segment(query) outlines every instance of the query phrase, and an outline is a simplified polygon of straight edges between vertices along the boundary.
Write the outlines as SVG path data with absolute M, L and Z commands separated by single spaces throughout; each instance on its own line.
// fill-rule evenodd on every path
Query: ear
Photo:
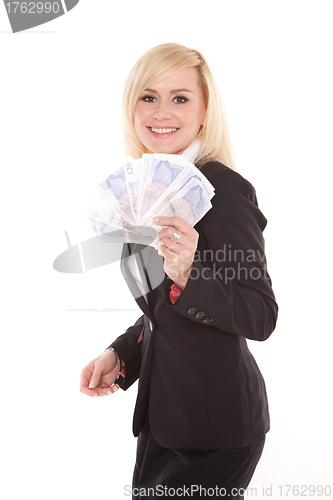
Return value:
M 207 108 L 205 108 L 205 111 L 201 122 L 201 126 L 203 127 L 205 123 L 206 119 L 207 112 Z
M 201 137 L 203 128 L 203 125 L 200 125 L 196 138 L 196 139 Z

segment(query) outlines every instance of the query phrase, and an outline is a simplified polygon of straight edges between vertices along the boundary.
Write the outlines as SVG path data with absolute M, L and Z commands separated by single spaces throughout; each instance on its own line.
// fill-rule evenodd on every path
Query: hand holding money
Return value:
M 154 217 L 154 223 L 164 227 L 158 232 L 156 248 L 159 254 L 164 257 L 164 271 L 180 288 L 184 289 L 188 280 L 192 266 L 199 236 L 198 232 L 180 217 L 162 217 Z
M 106 234 L 118 229 L 123 229 L 128 234 L 137 233 L 137 226 L 148 226 L 154 228 L 158 233 L 163 227 L 153 222 L 155 216 L 182 218 L 191 228 L 213 207 L 210 201 L 214 194 L 214 187 L 196 166 L 181 155 L 159 154 L 144 154 L 142 158 L 136 159 L 128 157 L 121 166 L 104 181 L 99 186 L 92 204 L 89 210 L 89 217 L 95 230 L 99 234 Z

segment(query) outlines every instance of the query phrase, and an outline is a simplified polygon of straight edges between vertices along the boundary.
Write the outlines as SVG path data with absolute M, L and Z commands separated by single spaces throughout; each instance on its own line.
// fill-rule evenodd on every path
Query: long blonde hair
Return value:
M 199 166 L 209 160 L 218 160 L 235 170 L 234 152 L 231 143 L 227 124 L 217 86 L 205 59 L 199 52 L 176 43 L 166 43 L 154 47 L 148 51 L 136 62 L 129 75 L 125 84 L 123 98 L 123 121 L 125 148 L 126 153 L 136 158 L 148 152 L 136 134 L 134 123 L 134 113 L 135 107 L 144 90 L 157 83 L 188 67 L 196 67 L 206 107 L 206 114 L 204 123 L 198 134 L 200 141 L 200 150 L 195 163 Z

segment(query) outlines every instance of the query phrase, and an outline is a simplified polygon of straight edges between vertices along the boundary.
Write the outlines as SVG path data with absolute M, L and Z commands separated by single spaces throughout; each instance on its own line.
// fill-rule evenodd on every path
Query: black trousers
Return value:
M 146 417 L 145 424 L 138 437 L 136 462 L 133 476 L 132 489 L 132 500 L 139 500 L 171 498 L 183 498 L 198 499 L 209 498 L 210 500 L 227 498 L 231 500 L 243 500 L 245 490 L 249 484 L 262 453 L 265 440 L 241 448 L 208 450 L 188 450 L 180 449 L 174 450 L 165 448 L 158 444 L 151 434 L 148 417 Z

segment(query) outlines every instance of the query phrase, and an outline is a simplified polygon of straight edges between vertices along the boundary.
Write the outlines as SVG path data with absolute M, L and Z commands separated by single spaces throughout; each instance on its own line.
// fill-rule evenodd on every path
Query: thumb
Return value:
M 89 388 L 93 388 L 98 386 L 100 381 L 100 379 L 102 372 L 101 368 L 95 365 L 95 367 L 89 384 Z

